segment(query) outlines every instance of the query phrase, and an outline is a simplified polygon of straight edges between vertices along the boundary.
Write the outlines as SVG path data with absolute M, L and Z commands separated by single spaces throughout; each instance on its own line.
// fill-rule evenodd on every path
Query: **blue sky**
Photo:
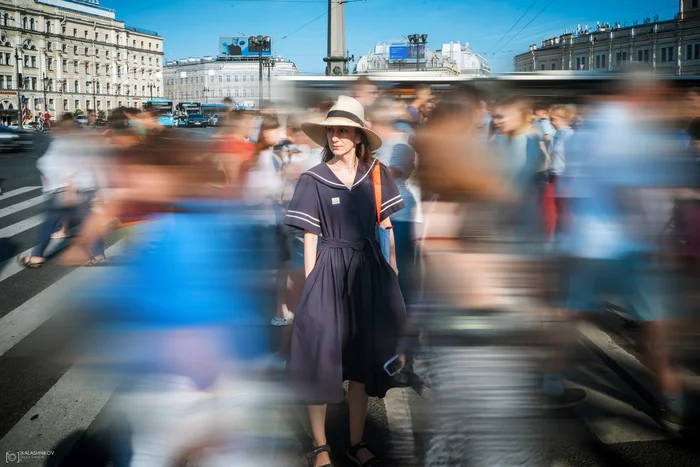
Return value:
M 346 39 L 349 52 L 357 57 L 364 54 L 378 42 L 398 40 L 411 33 L 428 34 L 429 48 L 436 49 L 444 42 L 455 41 L 468 42 L 476 52 L 485 54 L 494 72 L 512 72 L 512 55 L 526 51 L 529 45 L 574 29 L 580 24 L 594 27 L 597 21 L 613 23 L 638 20 L 658 14 L 661 20 L 673 18 L 678 8 L 678 0 L 595 0 L 579 2 L 568 0 L 555 0 L 545 9 L 550 0 L 539 0 L 504 40 L 493 49 L 496 43 L 532 4 L 534 0 L 354 0 L 345 4 Z M 327 0 L 101 0 L 102 5 L 116 10 L 118 18 L 130 25 L 157 31 L 165 40 L 164 51 L 168 60 L 217 54 L 217 40 L 219 36 L 244 35 L 269 35 L 273 37 L 273 52 L 294 61 L 304 74 L 323 73 L 327 42 L 327 19 L 325 15 L 308 25 L 327 10 Z M 522 28 L 542 11 L 540 15 L 521 32 Z

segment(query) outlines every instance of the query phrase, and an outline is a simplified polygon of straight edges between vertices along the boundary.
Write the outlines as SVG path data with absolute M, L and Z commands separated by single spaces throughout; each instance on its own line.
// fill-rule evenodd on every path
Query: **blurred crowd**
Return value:
M 318 398 L 308 385 L 289 384 L 290 377 L 337 373 L 350 409 L 350 441 L 340 448 L 357 465 L 385 465 L 378 457 L 393 457 L 399 465 L 545 465 L 547 438 L 543 411 L 586 403 L 586 390 L 567 384 L 577 343 L 576 325 L 598 317 L 611 297 L 623 300 L 625 313 L 644 330 L 643 361 L 655 378 L 660 407 L 652 416 L 670 430 L 681 431 L 692 423 L 677 350 L 696 339 L 694 287 L 700 256 L 700 90 L 683 90 L 650 76 L 630 72 L 611 82 L 604 91 L 569 102 L 538 102 L 525 95 L 487 96 L 467 83 L 437 93 L 427 85 L 416 86 L 409 101 L 398 99 L 362 77 L 339 100 L 304 109 L 266 107 L 259 112 L 232 110 L 209 138 L 193 139 L 182 130 L 159 127 L 157 114 L 129 109 L 115 109 L 105 131 L 84 132 L 66 115 L 53 126 L 53 142 L 38 162 L 48 199 L 46 217 L 32 254 L 18 259 L 24 267 L 42 267 L 50 238 L 76 237 L 57 261 L 68 266 L 107 266 L 99 280 L 83 284 L 77 298 L 86 320 L 84 353 L 94 371 L 119 377 L 121 407 L 128 420 L 130 441 L 114 436 L 112 465 L 165 466 L 198 459 L 204 465 L 291 465 L 298 449 L 309 451 L 310 466 L 334 465 L 325 437 L 325 403 L 339 402 L 336 397 Z M 430 422 L 420 461 L 363 438 L 368 396 L 381 397 L 398 387 L 433 393 L 424 414 Z M 382 258 L 379 239 L 367 238 L 374 227 L 390 232 L 390 252 Z M 311 425 L 308 440 L 288 431 L 290 417 Z M 114 261 L 105 253 L 105 239 L 119 237 L 124 248 Z M 377 334 L 394 348 L 379 352 Z M 374 164 L 382 168 L 381 183 L 375 181 Z M 288 409 L 306 404 L 305 416 Z M 396 309 L 403 317 L 387 319 Z

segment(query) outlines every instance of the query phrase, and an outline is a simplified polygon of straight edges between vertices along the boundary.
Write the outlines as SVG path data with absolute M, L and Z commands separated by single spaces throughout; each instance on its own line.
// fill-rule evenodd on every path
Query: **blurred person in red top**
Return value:
M 241 165 L 247 161 L 253 156 L 254 144 L 248 140 L 253 124 L 253 115 L 246 111 L 232 112 L 226 126 L 219 137 L 218 150 L 218 168 L 224 172 L 226 180 L 226 185 L 230 187 L 238 180 L 239 172 Z

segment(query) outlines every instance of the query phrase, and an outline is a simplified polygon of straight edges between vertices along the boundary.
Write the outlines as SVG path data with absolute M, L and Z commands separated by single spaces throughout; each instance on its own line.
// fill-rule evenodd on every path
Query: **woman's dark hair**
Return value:
M 356 155 L 360 163 L 367 163 L 371 161 L 373 157 L 368 138 L 362 128 L 354 127 L 360 136 L 360 142 L 356 146 Z M 322 153 L 322 162 L 329 162 L 334 156 L 327 142 Z
M 480 102 L 471 96 L 452 93 L 439 103 L 427 123 L 417 129 L 413 144 L 418 154 L 418 164 L 416 176 L 422 189 L 427 193 L 438 195 L 442 201 L 461 201 L 469 199 L 499 199 L 504 195 L 506 183 L 501 180 L 492 158 L 474 137 Z

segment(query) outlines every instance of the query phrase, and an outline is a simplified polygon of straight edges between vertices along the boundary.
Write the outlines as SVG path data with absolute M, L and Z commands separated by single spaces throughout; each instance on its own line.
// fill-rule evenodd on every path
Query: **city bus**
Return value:
M 200 114 L 202 110 L 202 106 L 201 103 L 192 101 L 181 101 L 176 105 L 177 115 L 179 120 L 178 123 L 179 126 L 185 126 L 187 122 L 187 116 L 190 114 Z
M 144 103 L 143 109 L 147 111 L 155 111 L 159 115 L 158 122 L 160 124 L 167 127 L 171 127 L 175 125 L 175 118 L 173 115 L 173 103 L 171 100 L 163 99 L 152 99 Z
M 209 119 L 209 125 L 216 126 L 221 118 L 228 113 L 229 109 L 228 105 L 221 103 L 215 104 L 201 104 L 201 112 L 203 116 Z

